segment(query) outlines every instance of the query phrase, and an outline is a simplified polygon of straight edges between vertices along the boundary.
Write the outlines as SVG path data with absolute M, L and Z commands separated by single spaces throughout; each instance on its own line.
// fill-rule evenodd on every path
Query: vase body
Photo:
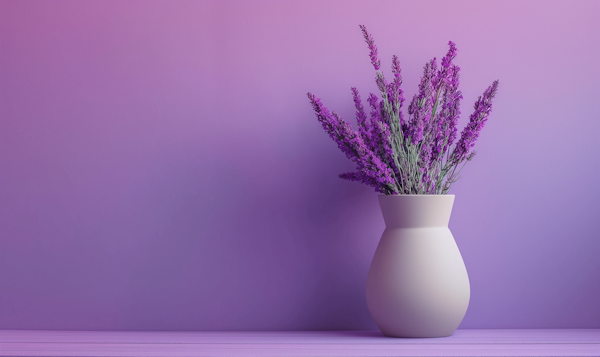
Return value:
M 465 315 L 470 300 L 470 286 L 466 269 L 461 255 L 448 226 L 455 195 L 380 195 L 379 200 L 386 227 L 377 248 L 368 274 L 366 292 L 368 308 L 377 325 L 385 335 L 395 337 L 440 337 L 452 335 Z

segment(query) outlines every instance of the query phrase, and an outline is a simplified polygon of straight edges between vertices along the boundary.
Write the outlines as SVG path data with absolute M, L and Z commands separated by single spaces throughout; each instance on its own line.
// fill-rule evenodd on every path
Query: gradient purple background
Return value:
M 496 78 L 501 82 L 493 113 L 476 147 L 478 154 L 452 189 L 456 200 L 450 225 L 469 271 L 473 296 L 461 328 L 600 328 L 600 276 L 598 106 L 600 95 L 600 1 L 394 2 L 347 1 L 65 2 L 0 1 L 0 329 L 139 330 L 285 330 L 376 329 L 365 304 L 365 282 L 369 265 L 384 226 L 374 190 L 336 177 L 354 167 L 321 129 L 304 94 L 311 90 L 329 107 L 353 122 L 352 86 L 357 86 L 363 95 L 376 90 L 373 72 L 358 25 L 365 24 L 378 44 L 383 66 L 388 76 L 392 53 L 400 57 L 407 97 L 413 97 L 425 61 L 445 55 L 448 39 L 458 43 L 464 97 L 461 130 L 477 97 Z

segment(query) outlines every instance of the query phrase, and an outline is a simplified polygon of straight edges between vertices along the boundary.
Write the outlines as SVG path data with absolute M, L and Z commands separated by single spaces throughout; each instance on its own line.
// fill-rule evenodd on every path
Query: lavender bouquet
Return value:
M 356 110 L 358 133 L 334 111 L 330 112 L 317 97 L 309 92 L 308 96 L 319 121 L 325 130 L 349 159 L 357 164 L 356 172 L 341 173 L 340 178 L 360 182 L 374 187 L 376 191 L 385 194 L 446 194 L 464 166 L 476 153 L 472 149 L 492 110 L 492 100 L 497 92 L 498 80 L 494 81 L 476 101 L 468 124 L 463 130 L 459 139 L 454 146 L 462 96 L 458 89 L 460 68 L 452 63 L 457 51 L 455 44 L 450 41 L 448 53 L 443 57 L 439 69 L 435 57 L 425 65 L 418 92 L 407 107 L 408 119 L 405 119 L 401 109 L 405 101 L 399 60 L 394 54 L 392 62 L 393 81 L 388 83 L 380 69 L 380 62 L 373 38 L 367 31 L 364 25 L 360 25 L 361 30 L 369 48 L 371 62 L 377 72 L 375 80 L 382 99 L 371 92 L 367 100 L 370 110 L 368 118 L 357 88 L 351 88 Z

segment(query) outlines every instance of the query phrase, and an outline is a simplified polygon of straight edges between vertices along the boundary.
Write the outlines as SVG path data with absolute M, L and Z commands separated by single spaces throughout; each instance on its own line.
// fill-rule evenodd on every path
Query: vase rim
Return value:
M 411 228 L 434 227 L 448 227 L 450 216 L 455 199 L 455 195 L 424 195 L 415 194 L 411 195 L 380 195 L 378 198 L 387 228 Z

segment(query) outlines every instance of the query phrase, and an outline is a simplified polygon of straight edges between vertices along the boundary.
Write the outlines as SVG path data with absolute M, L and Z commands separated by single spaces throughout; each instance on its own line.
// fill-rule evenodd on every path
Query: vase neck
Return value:
M 379 201 L 385 223 L 387 228 L 416 228 L 439 227 L 448 227 L 450 217 L 455 196 L 453 195 L 379 195 Z

